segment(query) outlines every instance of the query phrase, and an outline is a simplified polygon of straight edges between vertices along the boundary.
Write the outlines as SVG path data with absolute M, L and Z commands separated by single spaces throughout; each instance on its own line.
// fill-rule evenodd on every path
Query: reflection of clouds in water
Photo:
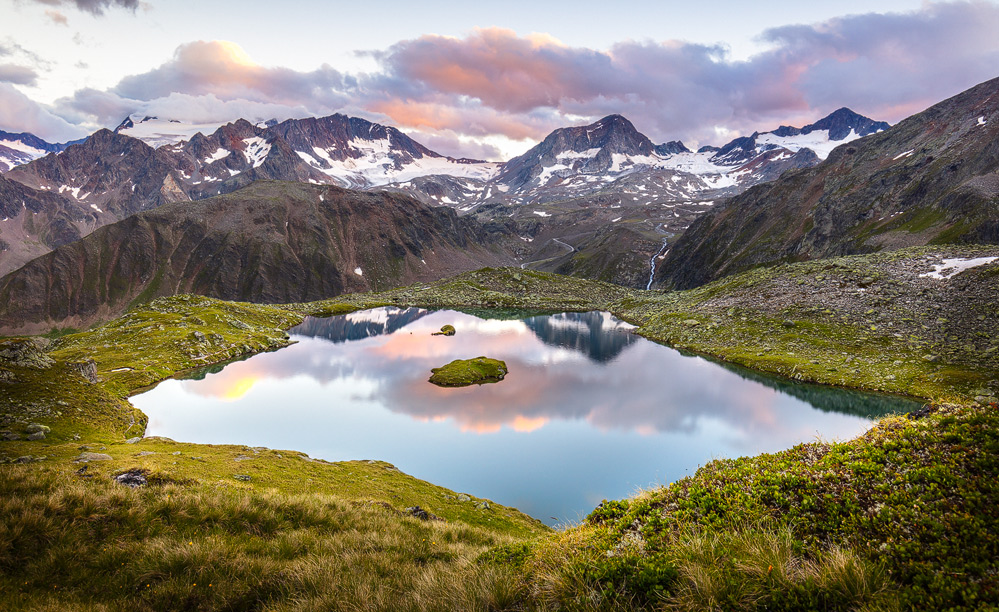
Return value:
M 506 427 L 522 433 L 534 432 L 553 420 L 587 422 L 602 431 L 633 431 L 648 435 L 665 432 L 692 433 L 711 420 L 726 424 L 725 435 L 737 444 L 761 436 L 768 439 L 782 438 L 795 431 L 810 435 L 812 425 L 793 415 L 803 409 L 799 403 L 702 359 L 684 356 L 663 346 L 629 336 L 626 341 L 594 338 L 594 327 L 562 319 L 553 326 L 563 335 L 574 330 L 589 337 L 586 342 L 617 347 L 612 365 L 595 362 L 578 352 L 544 343 L 521 321 L 484 320 L 458 312 L 440 312 L 419 318 L 391 335 L 376 336 L 340 345 L 316 338 L 300 338 L 296 346 L 227 366 L 222 373 L 183 385 L 189 392 L 228 400 L 247 392 L 260 378 L 284 379 L 304 375 L 322 383 L 352 378 L 353 397 L 378 401 L 392 411 L 423 421 L 451 420 L 463 431 L 487 433 Z M 510 374 L 502 383 L 461 388 L 440 388 L 427 382 L 430 370 L 454 359 L 475 357 L 479 354 L 506 360 Z M 459 329 L 455 337 L 430 336 L 447 322 Z M 627 329 L 596 329 L 607 336 L 628 333 Z

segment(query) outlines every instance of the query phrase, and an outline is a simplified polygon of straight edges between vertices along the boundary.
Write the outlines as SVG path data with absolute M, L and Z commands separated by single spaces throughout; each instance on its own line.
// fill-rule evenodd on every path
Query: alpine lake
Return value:
M 145 435 L 198 443 L 235 444 L 297 450 L 325 460 L 385 460 L 408 474 L 454 490 L 514 507 L 551 525 L 576 523 L 604 499 L 619 499 L 690 475 L 708 461 L 782 450 L 803 442 L 852 438 L 868 429 L 874 418 L 914 410 L 921 405 L 907 399 L 790 382 L 685 354 L 634 335 L 633 327 L 605 313 L 456 312 L 386 307 L 322 319 L 310 318 L 290 332 L 295 345 L 166 381 L 130 400 L 150 418 Z M 446 389 L 427 382 L 433 367 L 479 356 L 504 360 L 509 370 L 504 381 Z M 455 326 L 455 336 L 432 335 L 445 325 Z

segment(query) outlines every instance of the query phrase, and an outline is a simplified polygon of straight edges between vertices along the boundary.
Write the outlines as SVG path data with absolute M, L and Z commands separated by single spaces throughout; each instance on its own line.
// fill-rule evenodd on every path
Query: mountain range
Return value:
M 448 157 L 436 153 L 393 128 L 342 115 L 254 124 L 245 119 L 219 126 L 195 126 L 149 117 L 129 117 L 114 130 L 100 130 L 81 142 L 54 146 L 18 134 L 18 146 L 51 147 L 52 151 L 0 174 L 0 297 L 0 328 L 27 332 L 54 325 L 85 325 L 157 296 L 183 292 L 262 302 L 302 301 L 432 279 L 487 265 L 511 265 L 605 280 L 635 287 L 689 288 L 759 265 L 941 242 L 999 242 L 998 79 L 980 85 L 891 127 L 843 108 L 804 128 L 785 126 L 693 151 L 677 140 L 656 145 L 621 115 L 611 115 L 589 125 L 558 129 L 522 155 L 501 163 Z
M 486 221 L 509 215 L 504 207 L 511 207 L 523 242 L 516 255 L 539 268 L 574 272 L 582 269 L 580 262 L 548 257 L 549 253 L 571 254 L 601 240 L 615 217 L 630 226 L 624 250 L 599 258 L 597 276 L 630 285 L 644 284 L 644 274 L 636 272 L 634 251 L 655 252 L 663 239 L 683 230 L 705 206 L 689 204 L 736 193 L 755 183 L 772 179 L 785 170 L 817 163 L 834 136 L 846 140 L 886 127 L 842 108 L 822 121 L 800 129 L 783 127 L 731 143 L 716 151 L 707 148 L 693 154 L 680 141 L 655 145 L 622 116 L 612 115 L 588 126 L 559 129 L 526 153 L 505 163 L 450 158 L 432 151 L 395 129 L 344 115 L 253 124 L 243 119 L 223 126 L 193 125 L 150 117 L 128 117 L 114 130 L 101 130 L 81 142 L 55 146 L 22 134 L 17 142 L 55 152 L 13 167 L 1 177 L 20 185 L 2 187 L 4 216 L 0 221 L 0 274 L 5 274 L 59 246 L 133 214 L 174 202 L 193 201 L 232 192 L 262 178 L 404 192 L 430 205 L 447 205 Z M 627 214 L 595 215 L 593 228 L 579 218 L 578 208 L 611 211 L 624 207 Z M 568 211 L 526 210 L 523 205 L 575 201 Z

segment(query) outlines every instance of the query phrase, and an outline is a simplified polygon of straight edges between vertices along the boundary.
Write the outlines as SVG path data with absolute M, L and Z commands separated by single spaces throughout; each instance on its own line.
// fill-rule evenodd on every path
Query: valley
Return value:
M 447 157 L 390 127 L 346 115 L 214 125 L 135 115 L 80 142 L 55 145 L 4 131 L 0 144 L 0 334 L 0 607 L 7 609 L 340 609 L 360 602 L 368 609 L 811 609 L 981 609 L 995 603 L 999 392 L 998 80 L 994 78 L 891 126 L 842 109 L 802 128 L 784 126 L 692 151 L 676 140 L 656 145 L 621 114 L 554 131 L 527 152 L 503 162 Z M 514 465 L 547 466 L 561 485 L 573 479 L 551 466 L 571 452 L 531 456 L 516 441 L 490 446 L 367 422 L 357 431 L 309 411 L 376 399 L 410 422 L 537 435 L 569 421 L 567 428 L 628 429 L 629 409 L 644 407 L 621 448 L 594 437 L 578 443 L 576 463 L 632 485 L 612 464 L 657 435 L 655 424 L 720 435 L 698 445 L 699 457 L 644 490 L 578 496 L 570 509 L 540 510 L 474 491 L 477 478 L 518 480 Z M 175 378 L 231 373 L 234 384 L 201 393 L 235 400 L 255 385 L 254 364 L 292 359 L 285 376 L 313 389 L 310 397 L 279 391 L 265 402 L 263 432 L 291 432 L 266 443 L 212 437 L 216 430 L 242 431 L 258 408 L 239 407 L 179 440 L 155 434 L 181 406 L 208 412 L 182 394 L 145 413 L 136 394 L 176 388 Z M 503 358 L 504 379 L 489 382 L 492 401 L 450 401 L 425 379 L 432 367 L 478 355 Z M 356 443 L 373 431 L 377 442 L 416 443 L 409 457 L 308 455 L 297 441 Z M 432 485 L 413 467 L 442 447 L 461 451 L 443 462 L 475 472 L 471 479 Z M 301 352 L 318 336 L 370 341 L 391 327 L 395 333 L 364 356 Z M 766 448 L 723 445 L 798 421 L 809 431 Z M 603 368 L 640 343 L 643 360 L 614 375 L 642 389 L 616 389 Z M 687 385 L 708 394 L 682 410 L 670 403 Z M 837 416 L 865 419 L 857 429 L 817 429 Z M 538 340 L 518 347 L 496 330 L 514 327 Z M 884 397 L 889 409 L 869 411 L 860 392 Z M 303 363 L 322 374 L 314 385 L 299 377 Z M 431 337 L 445 324 L 457 323 L 455 336 Z M 538 375 L 515 388 L 519 370 Z M 544 394 L 551 386 L 569 392 L 568 399 Z M 408 372 L 402 379 L 377 378 L 391 370 Z M 738 387 L 702 383 L 724 376 Z M 504 497 L 531 488 L 516 481 Z M 777 413 L 773 397 L 794 407 Z

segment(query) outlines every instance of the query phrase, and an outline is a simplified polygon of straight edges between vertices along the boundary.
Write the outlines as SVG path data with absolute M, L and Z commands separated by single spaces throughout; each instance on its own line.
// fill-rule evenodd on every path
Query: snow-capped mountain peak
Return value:
M 204 135 L 212 133 L 227 122 L 188 123 L 173 119 L 162 119 L 152 116 L 129 115 L 112 131 L 144 141 L 154 148 L 176 144 L 189 140 L 199 133 Z
M 61 144 L 55 143 L 50 143 L 30 133 L 10 133 L 0 130 L 0 173 L 5 173 L 13 168 L 44 156 L 50 153 L 63 151 L 70 143 Z

